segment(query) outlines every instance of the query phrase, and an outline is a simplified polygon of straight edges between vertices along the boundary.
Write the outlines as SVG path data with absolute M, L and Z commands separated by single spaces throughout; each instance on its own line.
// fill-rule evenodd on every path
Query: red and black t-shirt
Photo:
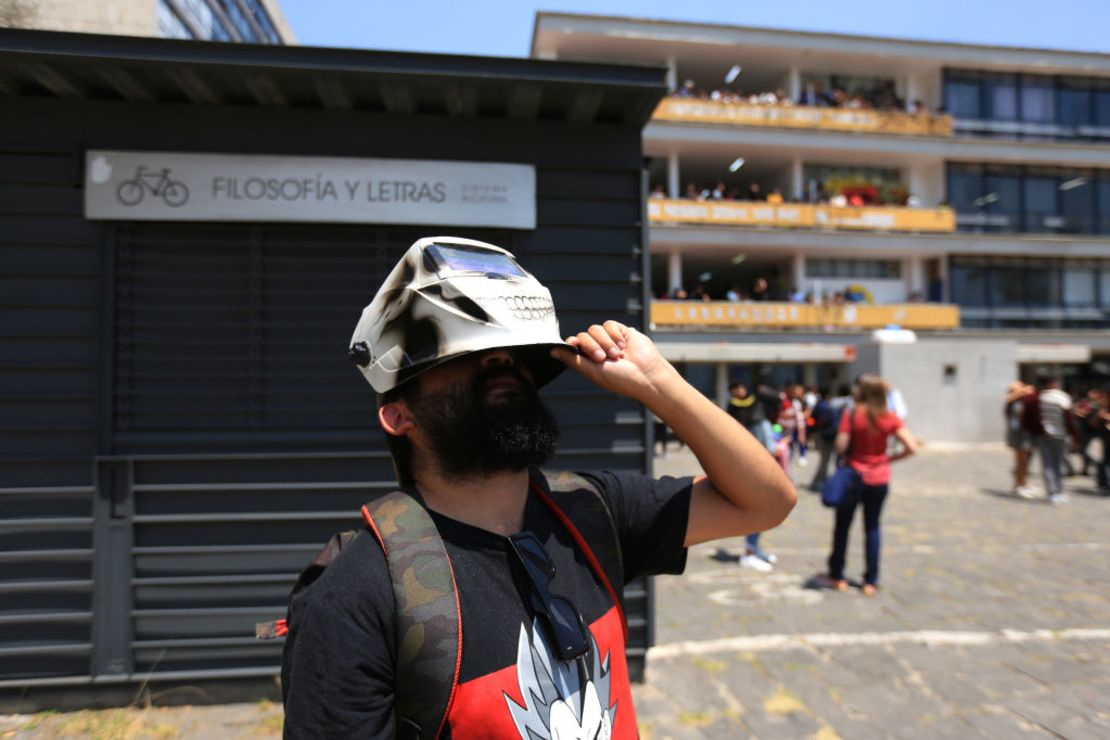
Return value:
M 539 537 L 557 569 L 550 590 L 574 603 L 589 626 L 594 643 L 584 661 L 560 662 L 548 644 L 550 637 L 531 609 L 530 584 L 506 538 L 431 512 L 452 563 L 459 596 L 463 635 L 459 685 L 443 736 L 457 738 L 637 737 L 620 615 L 572 537 L 531 490 L 524 514 L 524 528 Z M 395 659 L 394 596 L 384 556 L 374 537 L 358 536 L 298 600 L 284 652 L 282 671 L 286 738 L 359 737 L 394 737 L 393 678 Z M 596 484 L 610 507 L 620 542 L 626 581 L 642 575 L 681 573 L 685 565 L 684 543 L 690 500 L 691 478 L 651 478 L 639 475 L 605 472 L 585 475 Z

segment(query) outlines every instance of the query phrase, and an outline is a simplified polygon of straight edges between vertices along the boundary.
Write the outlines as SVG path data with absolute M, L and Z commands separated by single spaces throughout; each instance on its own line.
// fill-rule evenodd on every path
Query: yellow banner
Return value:
M 711 327 L 736 327 L 750 329 L 808 328 L 813 329 L 875 329 L 895 325 L 905 329 L 924 330 L 954 329 L 959 327 L 959 309 L 956 305 L 938 304 L 847 305 L 831 306 L 787 303 L 713 302 L 656 300 L 651 304 L 651 323 L 656 326 Z
M 952 137 L 952 118 L 947 115 L 916 114 L 865 109 L 829 108 L 806 106 L 765 105 L 745 103 L 726 103 L 709 100 L 669 97 L 660 102 L 653 114 L 653 120 L 695 122 L 758 126 L 883 133 L 888 134 Z
M 952 232 L 956 230 L 955 213 L 949 208 L 926 209 L 891 206 L 851 207 L 804 204 L 769 204 L 764 202 L 649 199 L 648 204 L 649 221 L 654 224 L 682 223 L 703 224 L 772 226 L 779 227 L 932 232 Z

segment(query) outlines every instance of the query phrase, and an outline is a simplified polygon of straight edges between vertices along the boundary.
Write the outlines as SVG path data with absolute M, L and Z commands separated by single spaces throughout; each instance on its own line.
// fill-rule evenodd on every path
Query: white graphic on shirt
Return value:
M 503 696 L 522 740 L 610 740 L 618 703 L 610 704 L 610 655 L 601 662 L 596 642 L 590 634 L 591 649 L 582 660 L 561 662 L 552 653 L 539 622 L 534 619 L 530 638 L 527 628 L 522 623 L 518 642 L 517 677 L 524 704 L 520 705 L 505 692 Z M 589 671 L 587 676 L 581 676 L 580 666 Z

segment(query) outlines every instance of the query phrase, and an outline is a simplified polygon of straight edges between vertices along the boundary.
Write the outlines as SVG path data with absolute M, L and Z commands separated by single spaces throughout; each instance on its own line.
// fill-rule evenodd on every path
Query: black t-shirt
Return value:
M 442 736 L 455 738 L 492 737 L 548 738 L 555 729 L 590 724 L 615 738 L 637 736 L 619 612 L 568 532 L 531 490 L 524 512 L 524 529 L 538 536 L 557 568 L 550 590 L 572 601 L 589 627 L 594 643 L 584 663 L 589 679 L 581 686 L 578 663 L 561 663 L 547 646 L 546 627 L 534 617 L 529 597 L 531 587 L 506 538 L 431 512 L 453 567 L 462 619 L 463 644 L 458 689 Z M 290 618 L 290 633 L 284 649 L 282 672 L 286 738 L 394 737 L 393 678 L 395 660 L 394 595 L 384 555 L 376 538 L 360 534 L 301 596 Z M 686 557 L 685 542 L 692 479 L 603 472 L 584 475 L 600 489 L 612 514 L 620 542 L 626 581 L 645 575 L 683 572 Z

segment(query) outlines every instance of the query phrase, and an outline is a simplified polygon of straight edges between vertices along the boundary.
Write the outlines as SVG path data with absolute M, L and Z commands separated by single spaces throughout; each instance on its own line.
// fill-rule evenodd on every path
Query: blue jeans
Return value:
M 1067 442 L 1065 438 L 1045 434 L 1038 439 L 1037 443 L 1040 450 L 1046 493 L 1050 495 L 1060 494 L 1062 490 L 1062 468 L 1066 461 L 1066 450 Z
M 828 559 L 828 573 L 831 578 L 838 580 L 843 579 L 845 561 L 849 532 L 857 505 L 862 502 L 865 532 L 865 552 L 866 568 L 864 578 L 864 584 L 878 585 L 881 539 L 879 519 L 889 487 L 887 483 L 879 486 L 861 485 L 845 504 L 836 508 L 832 552 Z

